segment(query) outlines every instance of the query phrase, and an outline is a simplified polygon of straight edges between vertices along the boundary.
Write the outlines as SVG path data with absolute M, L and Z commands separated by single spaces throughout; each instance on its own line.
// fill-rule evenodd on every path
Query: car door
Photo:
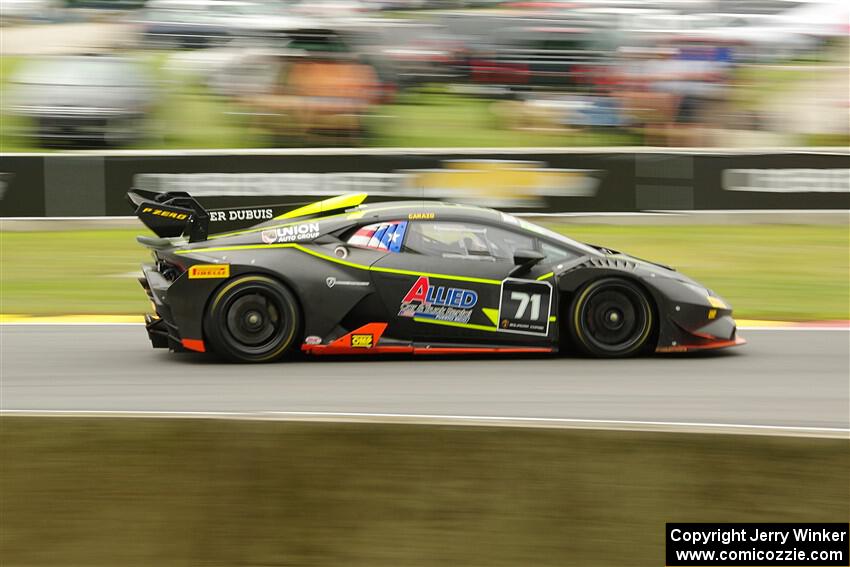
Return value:
M 515 276 L 514 251 L 522 249 L 534 249 L 536 242 L 532 236 L 488 224 L 462 221 L 410 220 L 400 250 L 379 259 L 371 266 L 372 276 L 390 318 L 387 333 L 399 338 L 406 337 L 419 342 L 457 344 L 537 344 L 550 342 L 554 335 L 550 331 L 549 319 L 555 308 L 551 282 L 536 279 L 545 273 L 544 266 L 535 266 L 525 274 Z

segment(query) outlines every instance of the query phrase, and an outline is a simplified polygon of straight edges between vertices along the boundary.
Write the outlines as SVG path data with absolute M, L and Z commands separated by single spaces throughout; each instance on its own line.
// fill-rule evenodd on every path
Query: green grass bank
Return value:
M 143 567 L 156 566 L 444 566 L 662 566 L 665 522 L 847 521 L 850 516 L 850 447 L 847 440 L 720 435 L 433 426 L 214 420 L 0 417 L 0 519 L 0 556 L 5 567 L 69 565 Z
M 579 240 L 596 243 L 669 265 L 700 281 L 730 301 L 737 317 L 799 320 L 850 319 L 850 233 L 846 226 L 779 225 L 717 226 L 706 225 L 658 226 L 562 225 L 552 226 Z M 134 277 L 141 263 L 149 260 L 149 253 L 134 241 L 137 230 L 82 230 L 38 232 L 0 232 L 0 314 L 138 314 L 150 308 Z

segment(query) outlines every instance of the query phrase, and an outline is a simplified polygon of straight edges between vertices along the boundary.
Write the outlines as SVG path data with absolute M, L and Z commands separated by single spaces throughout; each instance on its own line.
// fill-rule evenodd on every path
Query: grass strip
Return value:
M 738 226 L 649 226 L 563 225 L 553 227 L 577 239 L 603 245 L 672 266 L 701 282 L 731 302 L 737 317 L 755 319 L 817 320 L 850 318 L 850 235 L 846 226 L 768 225 Z M 135 241 L 136 230 L 102 230 L 96 231 L 38 232 L 0 232 L 0 313 L 47 314 L 139 314 L 150 308 L 134 276 L 142 262 L 148 261 L 149 253 Z
M 850 513 L 850 447 L 847 440 L 748 436 L 433 426 L 213 420 L 2 417 L 0 421 L 2 464 L 0 471 L 0 553 L 4 565 L 203 566 L 276 565 L 374 567 L 462 565 L 466 566 L 659 565 L 663 558 L 665 522 L 846 522 Z

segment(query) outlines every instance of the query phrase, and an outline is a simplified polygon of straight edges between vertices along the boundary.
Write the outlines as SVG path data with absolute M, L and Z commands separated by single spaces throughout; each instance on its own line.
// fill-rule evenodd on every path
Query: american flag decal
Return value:
M 391 222 L 377 223 L 360 228 L 348 241 L 350 245 L 370 248 L 392 252 L 400 252 L 407 226 L 407 221 L 397 221 Z

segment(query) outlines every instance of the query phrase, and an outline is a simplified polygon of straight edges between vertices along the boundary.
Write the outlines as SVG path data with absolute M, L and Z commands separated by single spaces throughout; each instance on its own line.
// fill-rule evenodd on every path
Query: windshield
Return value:
M 548 239 L 568 245 L 583 252 L 596 255 L 598 251 L 587 245 L 569 238 L 562 234 L 536 224 L 517 218 L 512 215 L 502 213 L 510 222 L 517 224 L 522 228 Z

